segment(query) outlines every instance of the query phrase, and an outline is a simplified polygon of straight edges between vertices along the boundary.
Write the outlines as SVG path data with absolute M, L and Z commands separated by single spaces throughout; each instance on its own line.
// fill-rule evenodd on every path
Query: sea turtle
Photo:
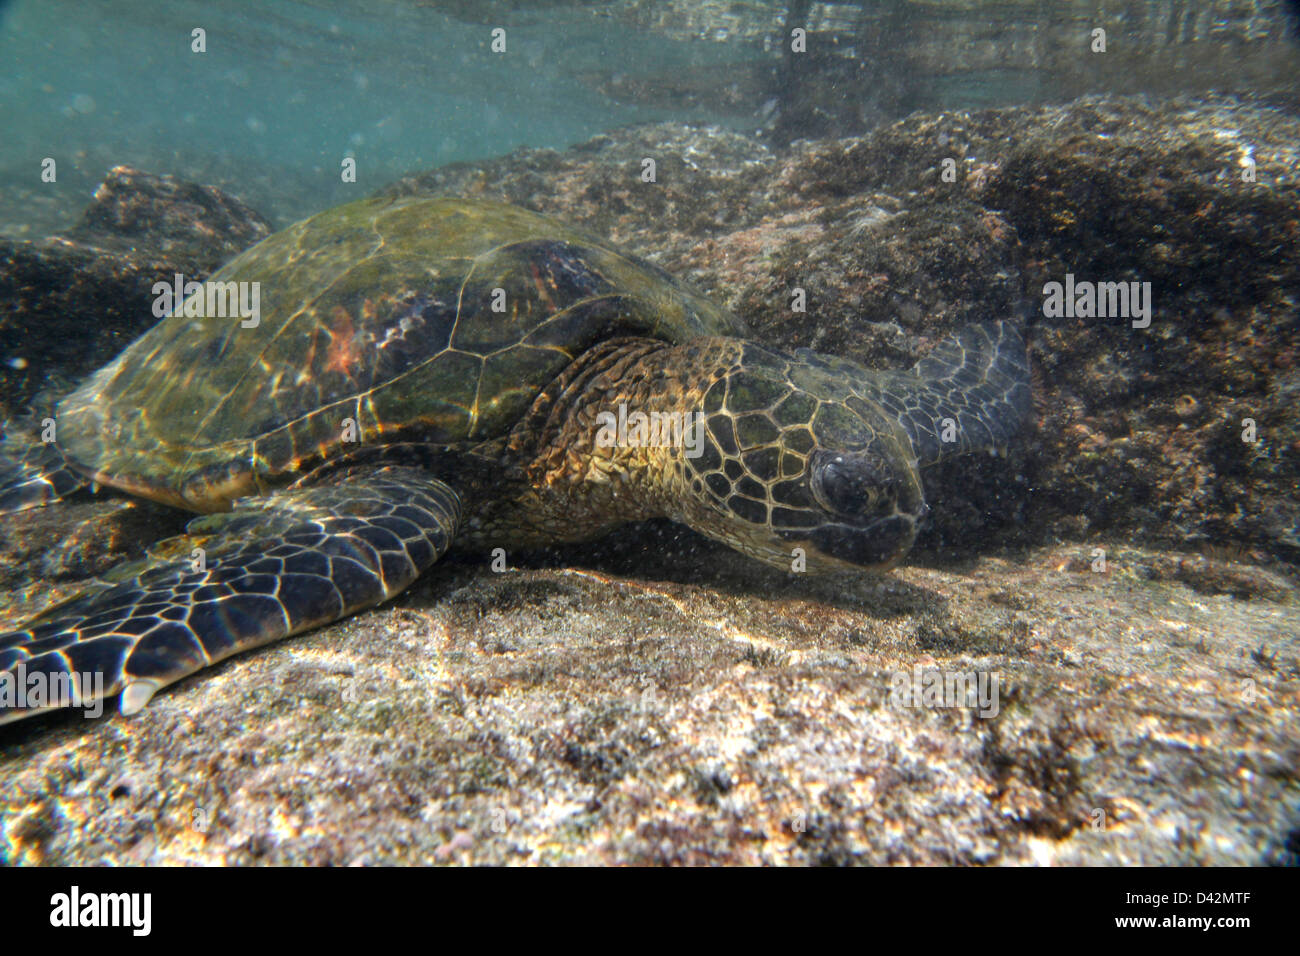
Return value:
M 1004 321 L 972 326 L 936 346 L 912 370 L 881 372 L 811 350 L 783 351 L 747 340 L 740 322 L 658 268 L 593 237 L 528 211 L 497 203 L 412 197 L 363 200 L 324 212 L 258 242 L 212 276 L 208 289 L 259 289 L 260 313 L 246 317 L 213 315 L 213 297 L 193 295 L 57 405 L 54 440 L 0 461 L 0 512 L 44 504 L 91 482 L 199 513 L 186 531 L 14 631 L 0 635 L 0 723 L 60 705 L 90 703 L 74 675 L 102 675 L 101 697 L 120 693 L 122 713 L 135 713 L 160 688 L 232 654 L 354 614 L 400 593 L 452 546 L 517 548 L 595 537 L 622 522 L 667 516 L 768 564 L 811 571 L 889 566 L 910 548 L 925 510 L 919 468 L 952 454 L 1001 446 L 1021 424 L 1029 407 L 1028 363 L 1020 334 Z M 25 700 L 20 689 L 35 677 L 72 686 L 71 698 Z

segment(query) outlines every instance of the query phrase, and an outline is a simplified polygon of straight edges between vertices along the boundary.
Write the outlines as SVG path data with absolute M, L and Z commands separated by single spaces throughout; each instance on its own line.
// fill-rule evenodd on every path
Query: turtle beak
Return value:
M 897 563 L 910 549 L 915 539 L 918 527 L 918 518 L 908 514 L 896 513 L 866 524 L 842 523 L 825 524 L 814 530 L 810 537 L 812 543 L 823 555 L 859 567 L 885 570 Z

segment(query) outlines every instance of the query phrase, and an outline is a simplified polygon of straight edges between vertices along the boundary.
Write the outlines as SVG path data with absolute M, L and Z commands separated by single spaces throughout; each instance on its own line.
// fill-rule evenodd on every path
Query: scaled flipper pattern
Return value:
M 405 589 L 449 548 L 460 522 L 461 501 L 450 487 L 418 468 L 391 467 L 338 472 L 324 484 L 282 491 L 264 498 L 240 502 L 233 511 L 196 518 L 182 538 L 171 540 L 128 579 L 107 587 L 101 585 L 40 615 L 21 630 L 0 634 L 0 724 L 63 706 L 85 706 L 100 698 L 122 693 L 121 708 L 126 715 L 141 709 L 156 690 L 229 656 L 342 618 L 379 603 Z M 36 684 L 44 687 L 44 700 L 22 693 Z M 196 570 L 193 548 L 202 548 L 202 570 Z M 100 674 L 103 682 L 70 678 Z M 50 694 L 57 687 L 72 688 L 73 694 Z
M 1022 335 L 1007 321 L 971 325 L 941 342 L 908 372 L 882 374 L 879 379 L 879 393 L 871 397 L 898 418 L 911 439 L 920 466 L 930 465 L 946 457 L 1003 447 L 1025 423 L 1032 409 L 1029 364 Z
M 55 446 L 39 444 L 23 446 L 11 441 L 0 441 L 0 515 L 12 514 L 31 509 L 43 507 L 59 500 L 88 484 L 87 480 L 69 468 L 63 456 Z

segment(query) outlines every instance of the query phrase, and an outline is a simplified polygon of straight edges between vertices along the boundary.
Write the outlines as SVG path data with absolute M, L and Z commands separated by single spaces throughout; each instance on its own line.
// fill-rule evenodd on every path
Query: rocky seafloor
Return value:
M 289 862 L 1256 863 L 1300 856 L 1300 628 L 1295 569 L 1300 553 L 1300 427 L 1294 414 L 1300 259 L 1300 120 L 1261 103 L 1108 97 L 1049 107 L 916 115 L 857 139 L 797 142 L 785 151 L 722 129 L 668 124 L 622 129 L 566 151 L 533 150 L 413 176 L 385 191 L 505 198 L 607 236 L 693 282 L 739 314 L 762 342 L 849 354 L 873 365 L 908 365 L 951 328 L 1010 315 L 1027 327 L 1035 370 L 1035 420 L 1004 457 L 959 459 L 925 476 L 934 519 L 906 565 L 886 576 L 814 579 L 777 574 L 667 524 L 646 524 L 603 544 L 519 557 L 501 574 L 467 557 L 446 561 L 389 606 L 222 665 L 161 694 L 135 719 L 53 716 L 0 728 L 0 855 L 11 862 Z M 18 422 L 148 326 L 151 283 L 179 271 L 199 277 L 270 228 L 255 212 L 215 190 L 116 169 L 76 229 L 50 241 L 0 240 L 0 337 L 5 415 Z M 10 622 L 180 526 L 180 515 L 104 497 L 6 519 L 0 531 L 0 585 Z M 1156 312 L 1145 330 L 1121 319 L 1044 317 L 1041 287 L 1067 273 L 1091 280 L 1152 282 Z M 1002 697 L 995 717 L 964 707 L 904 707 L 890 690 L 914 670 L 998 674 Z M 657 183 L 640 181 L 643 158 L 657 158 Z M 807 291 L 808 313 L 790 311 L 793 288 Z

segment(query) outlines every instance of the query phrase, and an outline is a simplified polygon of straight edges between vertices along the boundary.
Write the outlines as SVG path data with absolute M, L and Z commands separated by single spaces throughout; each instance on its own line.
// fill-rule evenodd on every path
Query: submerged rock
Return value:
M 47 395 L 36 404 L 46 406 L 81 377 L 112 358 L 141 333 L 158 321 L 152 311 L 154 282 L 171 281 L 176 273 L 200 280 L 238 252 L 271 233 L 270 224 L 251 208 L 217 189 L 120 166 L 111 170 L 78 224 L 65 235 L 41 240 L 0 240 L 0 417 L 19 417 L 42 389 Z
M 134 249 L 139 243 L 164 253 L 180 252 L 204 263 L 221 263 L 271 233 L 271 225 L 265 218 L 238 199 L 218 189 L 163 175 L 157 175 L 122 166 L 111 169 L 69 237 L 103 246 L 123 246 Z
M 631 574 L 593 569 L 590 553 L 565 555 L 583 566 L 492 571 L 455 561 L 442 564 L 393 605 L 219 666 L 157 697 L 142 715 L 91 722 L 72 714 L 0 728 L 0 857 L 11 863 L 796 863 L 1243 865 L 1273 858 L 1300 819 L 1295 801 L 1300 615 L 1293 584 L 1259 569 L 1238 568 L 1258 581 L 1249 600 L 1198 591 L 1165 577 L 1166 555 L 1116 546 L 1100 574 L 1088 548 L 1058 548 L 977 560 L 962 568 L 905 567 L 886 578 L 796 579 L 689 546 Z M 942 707 L 898 691 L 936 676 L 985 675 L 985 703 Z

